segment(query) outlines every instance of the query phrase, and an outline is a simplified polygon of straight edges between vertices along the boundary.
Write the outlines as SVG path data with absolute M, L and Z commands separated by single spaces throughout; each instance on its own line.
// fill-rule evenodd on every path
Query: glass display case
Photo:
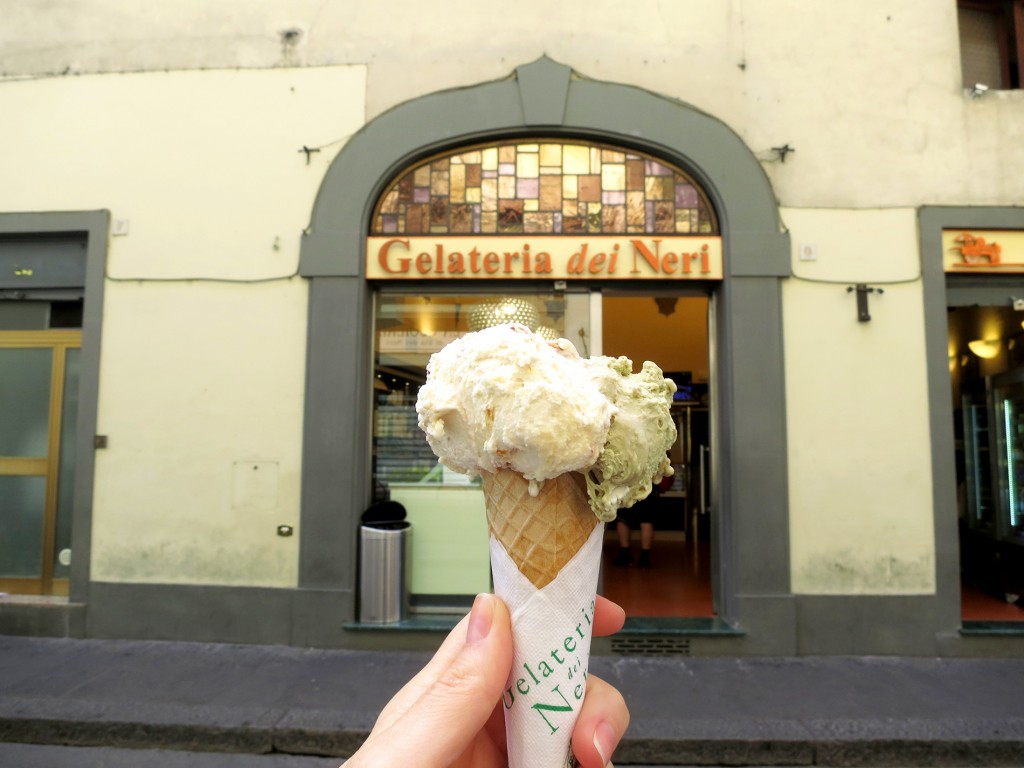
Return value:
M 963 505 L 960 534 L 961 573 L 964 582 L 981 591 L 1014 602 L 1024 591 L 1024 368 L 991 376 L 964 392 L 961 399 L 964 482 L 960 491 Z

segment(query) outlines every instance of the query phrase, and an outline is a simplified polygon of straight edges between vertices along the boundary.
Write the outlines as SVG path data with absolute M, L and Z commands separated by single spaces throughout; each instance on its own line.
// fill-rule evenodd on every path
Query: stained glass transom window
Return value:
M 372 234 L 464 234 L 563 233 L 624 234 L 628 233 L 719 234 L 717 221 L 705 193 L 688 175 L 658 159 L 630 150 L 563 140 L 553 141 L 536 140 L 528 142 L 516 141 L 467 148 L 430 159 L 401 174 L 382 195 L 377 204 L 371 223 Z

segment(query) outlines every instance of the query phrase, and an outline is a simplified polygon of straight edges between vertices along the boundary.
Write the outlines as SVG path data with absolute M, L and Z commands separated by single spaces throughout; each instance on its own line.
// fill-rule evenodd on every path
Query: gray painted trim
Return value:
M 707 190 L 722 223 L 727 273 L 716 301 L 718 358 L 716 394 L 720 442 L 718 462 L 723 489 L 716 501 L 719 512 L 721 613 L 750 632 L 750 647 L 792 652 L 796 628 L 779 632 L 779 619 L 766 610 L 746 610 L 745 605 L 792 604 L 789 579 L 788 482 L 782 338 L 781 279 L 790 274 L 789 236 L 781 229 L 775 198 L 760 164 L 738 136 L 721 122 L 689 106 L 631 86 L 582 80 L 562 65 L 545 58 L 516 70 L 516 79 L 427 95 L 399 106 L 373 120 L 350 139 L 326 173 L 301 247 L 300 273 L 311 280 L 299 586 L 347 593 L 344 605 L 354 606 L 356 520 L 370 498 L 368 398 L 371 364 L 372 293 L 363 281 L 365 236 L 375 199 L 397 171 L 428 155 L 459 144 L 519 135 L 575 136 L 632 147 L 662 157 L 690 173 Z
M 310 280 L 310 292 L 306 396 L 305 400 L 300 528 L 299 583 L 300 588 L 341 590 L 354 594 L 357 560 L 356 536 L 361 516 L 370 499 L 370 477 L 371 415 L 369 407 L 372 356 L 370 327 L 372 297 L 367 283 L 360 277 L 323 277 Z
M 879 655 L 938 656 L 941 650 L 940 639 L 945 633 L 947 607 L 944 598 L 929 595 L 890 596 L 860 595 L 834 596 L 800 595 L 796 599 L 799 622 L 798 655 Z
M 95 211 L 30 213 L 0 213 L 0 234 L 65 232 L 82 233 L 87 237 L 86 250 L 85 295 L 83 313 L 82 344 L 76 453 L 76 472 L 72 526 L 72 562 L 70 572 L 70 601 L 85 604 L 89 596 L 90 560 L 92 534 L 91 527 L 95 462 L 93 438 L 96 433 L 99 392 L 99 375 L 102 329 L 104 282 L 110 215 L 108 211 Z
M 943 265 L 941 236 L 944 228 L 983 229 L 1024 229 L 1024 208 L 1000 207 L 980 208 L 966 207 L 926 206 L 918 212 L 924 306 L 927 384 L 932 452 L 931 456 L 938 605 L 931 625 L 938 637 L 954 637 L 960 625 L 959 536 L 957 520 L 953 425 L 949 415 L 952 393 L 948 364 L 947 286 Z M 1011 640 L 1018 648 L 1021 640 Z M 905 620 L 909 623 L 911 616 L 905 613 Z

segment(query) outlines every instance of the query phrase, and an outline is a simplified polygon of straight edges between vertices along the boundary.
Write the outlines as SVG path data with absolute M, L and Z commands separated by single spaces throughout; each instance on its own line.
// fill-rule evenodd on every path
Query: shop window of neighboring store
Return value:
M 81 332 L 81 300 L 42 300 L 43 291 L 11 301 L 0 301 L 0 500 L 0 525 L 7 535 L 0 537 L 0 591 L 34 594 L 67 594 L 71 537 L 71 512 L 75 467 L 73 447 L 75 443 Z
M 452 472 L 439 464 L 417 423 L 415 404 L 430 355 L 465 333 L 505 322 L 522 322 L 547 338 L 568 338 L 584 357 L 602 353 L 602 340 L 591 337 L 591 319 L 601 312 L 600 296 L 583 284 L 555 287 L 552 281 L 503 283 L 500 291 L 485 278 L 458 279 L 481 273 L 467 262 L 474 250 L 484 253 L 488 235 L 510 248 L 508 236 L 527 234 L 559 236 L 653 234 L 718 234 L 718 221 L 705 193 L 686 173 L 657 158 L 625 148 L 573 140 L 538 138 L 464 147 L 420 161 L 400 172 L 379 197 L 371 220 L 370 235 L 472 237 L 465 249 L 449 248 L 445 257 L 463 259 L 463 265 L 445 263 L 445 279 L 407 289 L 393 282 L 376 293 L 373 452 L 374 499 L 399 501 L 406 509 L 413 533 L 410 587 L 413 608 L 423 612 L 467 604 L 475 592 L 490 589 L 486 518 L 480 481 Z M 653 297 L 646 298 L 652 308 L 660 306 Z
M 962 0 L 958 5 L 958 18 L 963 86 L 969 90 L 980 84 L 997 89 L 1017 89 L 1022 87 L 1022 67 L 1024 63 L 1024 0 Z
M 975 304 L 973 295 L 970 304 L 948 307 L 949 362 L 956 441 L 956 457 L 962 615 L 967 621 L 1024 621 L 1024 489 L 1020 486 L 1024 475 L 1024 341 L 1020 313 L 1011 306 Z

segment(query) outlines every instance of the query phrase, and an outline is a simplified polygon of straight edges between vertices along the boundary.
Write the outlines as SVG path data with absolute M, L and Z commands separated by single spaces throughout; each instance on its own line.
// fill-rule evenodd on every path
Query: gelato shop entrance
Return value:
M 669 455 L 675 474 L 654 487 L 651 495 L 628 510 L 620 510 L 618 520 L 607 527 L 604 551 L 603 594 L 624 606 L 629 616 L 667 618 L 713 617 L 714 613 L 711 580 L 711 461 L 709 341 L 709 297 L 705 295 L 604 295 L 602 302 L 603 355 L 630 357 L 635 368 L 650 358 L 678 385 L 671 411 L 678 433 Z
M 374 502 L 394 501 L 404 506 L 411 529 L 409 569 L 410 608 L 415 614 L 446 613 L 466 608 L 477 592 L 491 589 L 487 525 L 480 479 L 454 472 L 439 463 L 417 423 L 416 400 L 430 355 L 464 334 L 507 322 L 518 322 L 551 339 L 567 338 L 582 356 L 628 356 L 637 370 L 648 359 L 657 363 L 678 385 L 672 411 L 679 435 L 669 454 L 676 473 L 633 509 L 620 512 L 620 520 L 606 525 L 602 593 L 623 604 L 630 616 L 672 618 L 713 616 L 710 571 L 710 474 L 708 298 L 705 294 L 684 295 L 679 291 L 628 295 L 582 287 L 556 292 L 516 293 L 513 285 L 503 292 L 414 294 L 381 290 L 375 307 L 372 458 Z
M 680 436 L 668 451 L 676 472 L 646 499 L 607 526 L 605 587 L 634 617 L 712 616 L 707 516 L 710 494 L 708 294 L 723 278 L 722 242 L 715 210 L 704 188 L 684 170 L 633 148 L 554 137 L 541 137 L 459 147 L 400 170 L 376 200 L 366 244 L 365 275 L 376 288 L 373 399 L 373 500 L 399 502 L 411 526 L 410 609 L 421 612 L 448 612 L 468 606 L 475 593 L 490 588 L 488 535 L 481 482 L 439 464 L 417 423 L 416 401 L 430 355 L 464 334 L 513 321 L 549 339 L 566 338 L 582 357 L 628 356 L 636 373 L 650 359 L 678 384 L 672 413 Z M 652 551 L 655 527 L 660 552 Z

